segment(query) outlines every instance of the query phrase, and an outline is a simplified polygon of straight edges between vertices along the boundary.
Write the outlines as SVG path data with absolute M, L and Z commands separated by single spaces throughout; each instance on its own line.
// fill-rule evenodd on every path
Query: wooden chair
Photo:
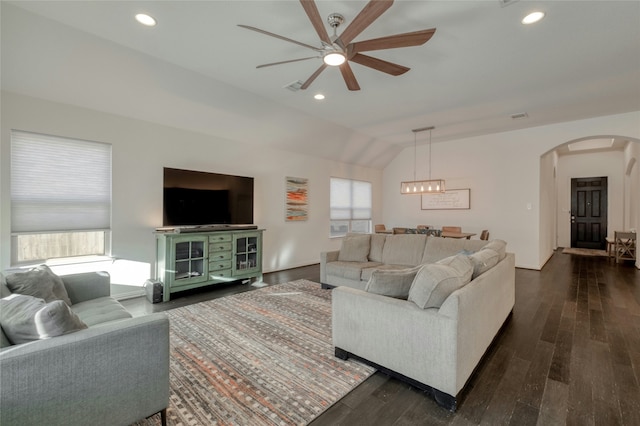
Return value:
M 443 232 L 449 232 L 460 233 L 462 232 L 462 228 L 457 226 L 443 226 L 442 229 Z
M 481 231 L 480 240 L 488 240 L 489 238 L 489 231 L 487 230 L 483 230 Z
M 614 246 L 615 244 L 614 251 L 615 255 L 616 263 L 618 263 L 622 260 L 635 260 L 637 252 L 636 237 L 636 233 L 630 232 L 624 232 L 614 231 Z
M 432 227 L 433 226 L 427 225 L 417 225 L 416 229 L 431 229 Z
M 386 228 L 384 224 L 375 224 L 374 227 L 375 233 L 382 233 L 386 232 Z
M 394 227 L 393 230 L 393 234 L 406 234 L 407 232 L 407 228 Z

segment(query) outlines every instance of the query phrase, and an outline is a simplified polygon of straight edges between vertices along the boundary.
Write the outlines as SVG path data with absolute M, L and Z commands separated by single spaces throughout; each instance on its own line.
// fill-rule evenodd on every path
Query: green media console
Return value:
M 234 281 L 255 279 L 262 281 L 262 229 L 236 229 L 230 230 L 226 227 L 213 227 L 212 230 L 194 231 L 190 228 L 187 233 L 183 230 L 156 233 L 156 276 L 163 284 L 163 301 L 169 301 L 172 293 L 209 285 L 227 283 Z

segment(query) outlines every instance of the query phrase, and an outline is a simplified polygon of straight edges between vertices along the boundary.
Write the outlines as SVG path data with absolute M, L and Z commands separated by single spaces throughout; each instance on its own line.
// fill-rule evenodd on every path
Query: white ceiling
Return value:
M 190 129 L 250 143 L 270 144 L 274 147 L 381 168 L 404 146 L 414 144 L 411 129 L 434 125 L 433 143 L 461 138 L 559 122 L 640 110 L 640 1 L 516 1 L 503 8 L 499 0 L 473 1 L 398 1 L 354 41 L 436 27 L 436 33 L 426 45 L 369 53 L 376 57 L 410 67 L 410 72 L 396 78 L 352 63 L 361 91 L 349 93 L 337 69 L 326 69 L 306 91 L 293 92 L 282 87 L 297 80 L 305 80 L 320 66 L 320 58 L 261 69 L 255 65 L 314 55 L 303 47 L 241 28 L 237 24 L 251 25 L 308 44 L 320 46 L 316 34 L 298 1 L 2 1 L 2 89 Z M 333 12 L 344 14 L 347 26 L 367 1 L 316 1 L 322 18 Z M 547 17 L 537 24 L 524 27 L 519 20 L 533 9 L 545 11 Z M 132 19 L 137 12 L 147 12 L 159 21 L 155 28 L 145 28 Z M 513 121 L 511 114 L 526 112 L 529 118 Z M 314 101 L 314 93 L 325 93 L 325 101 Z M 323 134 L 322 142 L 307 135 Z

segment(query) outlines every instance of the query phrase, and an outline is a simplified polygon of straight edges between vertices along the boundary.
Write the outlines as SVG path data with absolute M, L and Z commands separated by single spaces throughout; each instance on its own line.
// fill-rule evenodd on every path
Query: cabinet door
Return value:
M 172 252 L 170 257 L 173 261 L 174 265 L 172 269 L 172 286 L 179 286 L 201 282 L 207 280 L 208 259 L 207 257 L 208 241 L 207 237 L 186 236 L 174 238 L 171 246 Z
M 261 237 L 260 233 L 251 232 L 253 233 L 244 233 L 234 235 L 234 253 L 233 266 L 234 276 L 250 275 L 261 271 Z

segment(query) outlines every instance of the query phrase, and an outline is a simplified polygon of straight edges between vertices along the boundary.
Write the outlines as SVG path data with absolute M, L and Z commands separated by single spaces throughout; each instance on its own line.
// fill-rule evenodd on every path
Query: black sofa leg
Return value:
M 342 360 L 348 360 L 350 353 L 340 348 L 336 347 L 335 347 L 334 351 L 335 357 L 336 357 Z
M 451 412 L 455 412 L 457 408 L 457 398 L 434 388 L 432 388 L 434 398 L 437 404 Z

